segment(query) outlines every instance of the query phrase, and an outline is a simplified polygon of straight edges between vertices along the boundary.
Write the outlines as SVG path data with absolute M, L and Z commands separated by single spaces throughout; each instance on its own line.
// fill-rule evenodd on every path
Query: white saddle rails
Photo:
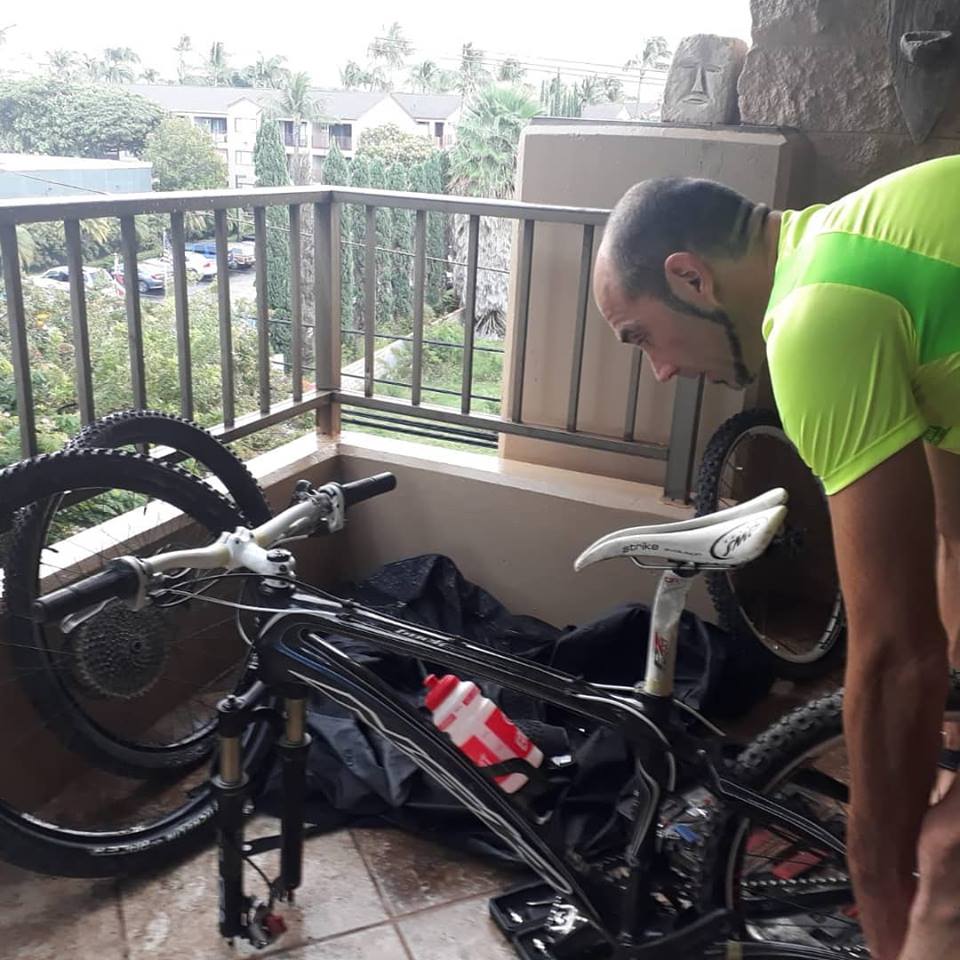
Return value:
M 776 488 L 762 495 L 733 507 L 702 517 L 679 522 L 622 529 L 598 539 L 577 558 L 574 565 L 576 572 L 603 559 L 628 558 L 642 566 L 702 569 L 723 569 L 741 566 L 759 557 L 770 543 L 786 516 L 787 490 Z

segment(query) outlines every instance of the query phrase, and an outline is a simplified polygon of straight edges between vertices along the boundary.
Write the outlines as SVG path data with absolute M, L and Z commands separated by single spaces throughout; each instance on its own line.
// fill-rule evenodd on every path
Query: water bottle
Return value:
M 428 691 L 424 704 L 432 712 L 434 724 L 451 738 L 456 746 L 478 766 L 483 767 L 519 757 L 535 767 L 539 767 L 543 759 L 543 754 L 492 701 L 484 697 L 475 683 L 450 675 L 439 678 L 432 674 L 425 679 L 424 684 Z M 495 777 L 495 781 L 506 793 L 514 793 L 525 785 L 529 778 L 520 772 Z

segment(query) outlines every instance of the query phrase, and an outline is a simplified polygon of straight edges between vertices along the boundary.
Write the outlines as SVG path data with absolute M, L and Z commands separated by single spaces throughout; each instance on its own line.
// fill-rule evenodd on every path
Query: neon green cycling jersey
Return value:
M 783 213 L 774 284 L 763 327 L 774 392 L 785 430 L 830 494 L 841 490 L 919 437 L 948 450 L 960 453 L 960 155 L 925 162 L 890 175 L 835 202 Z

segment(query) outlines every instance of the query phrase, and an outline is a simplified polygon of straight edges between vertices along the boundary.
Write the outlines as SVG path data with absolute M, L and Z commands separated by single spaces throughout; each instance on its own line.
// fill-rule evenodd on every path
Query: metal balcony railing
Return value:
M 642 354 L 635 350 L 624 405 L 623 429 L 617 437 L 586 432 L 579 427 L 580 388 L 595 233 L 608 217 L 605 210 L 349 188 L 316 186 L 122 195 L 99 198 L 51 198 L 0 202 L 0 244 L 23 455 L 36 454 L 37 442 L 16 226 L 51 221 L 63 222 L 69 270 L 78 406 L 84 424 L 95 417 L 82 262 L 80 220 L 119 217 L 124 276 L 137 276 L 137 242 L 134 217 L 145 213 L 169 216 L 172 249 L 185 247 L 184 217 L 189 212 L 213 212 L 219 277 L 227 277 L 228 211 L 252 208 L 256 254 L 256 320 L 258 351 L 258 411 L 239 418 L 236 414 L 229 283 L 218 284 L 222 423 L 214 432 L 229 441 L 315 409 L 321 426 L 336 431 L 341 403 L 448 432 L 455 426 L 469 435 L 509 434 L 666 461 L 665 494 L 681 501 L 689 497 L 703 381 L 682 380 L 677 384 L 669 443 L 634 439 Z M 543 222 L 568 225 L 581 233 L 578 295 L 570 310 L 575 311 L 573 362 L 568 375 L 566 414 L 562 428 L 529 422 L 524 416 L 524 376 L 536 225 Z M 459 409 L 423 403 L 423 394 L 434 389 L 423 384 L 424 317 L 428 213 L 468 216 L 467 278 L 463 308 L 463 359 Z M 472 412 L 473 360 L 481 346 L 473 344 L 480 224 L 483 217 L 519 220 L 511 341 L 507 345 L 511 374 L 500 416 Z M 377 395 L 375 377 L 377 282 L 377 212 L 381 207 L 414 211 L 412 366 L 409 400 Z M 362 391 L 348 392 L 341 388 L 340 214 L 343 204 L 361 205 L 365 210 Z M 285 206 L 289 213 L 291 372 L 291 395 L 280 400 L 271 399 L 269 330 L 272 322 L 267 299 L 267 210 L 273 206 Z M 194 412 L 190 347 L 189 305 L 185 262 L 174 257 L 173 276 L 181 415 L 190 418 Z M 146 386 L 140 295 L 132 282 L 124 290 L 133 401 L 138 408 L 151 405 Z M 301 260 L 304 216 L 312 217 L 314 316 L 303 317 Z M 313 327 L 315 390 L 304 391 L 304 333 L 308 322 Z

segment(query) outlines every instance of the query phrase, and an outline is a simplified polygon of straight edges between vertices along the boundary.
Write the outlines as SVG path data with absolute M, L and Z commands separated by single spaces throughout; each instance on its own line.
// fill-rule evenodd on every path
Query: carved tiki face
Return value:
M 745 60 L 747 44 L 739 39 L 706 34 L 699 34 L 684 38 L 677 47 L 666 81 L 661 118 L 665 122 L 679 122 L 703 124 L 730 124 L 739 122 L 737 82 Z

